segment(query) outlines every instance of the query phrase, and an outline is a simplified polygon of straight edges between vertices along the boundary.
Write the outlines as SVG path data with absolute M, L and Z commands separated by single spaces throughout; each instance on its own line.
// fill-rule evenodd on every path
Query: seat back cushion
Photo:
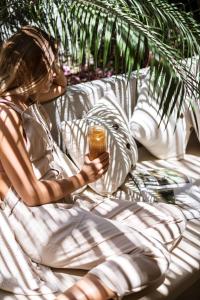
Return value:
M 111 90 L 94 105 L 92 109 L 89 110 L 84 118 L 72 121 L 65 121 L 61 123 L 61 130 L 63 138 L 67 151 L 77 166 L 81 168 L 84 161 L 84 156 L 88 151 L 88 143 L 87 138 L 89 125 L 94 124 L 103 125 L 107 131 L 108 152 L 110 153 L 110 164 L 107 172 L 98 180 L 94 183 L 90 183 L 90 187 L 98 193 L 102 195 L 113 194 L 124 181 L 131 168 L 135 166 L 138 158 L 137 147 L 135 142 L 130 133 L 128 120 L 121 106 L 117 103 L 115 93 Z

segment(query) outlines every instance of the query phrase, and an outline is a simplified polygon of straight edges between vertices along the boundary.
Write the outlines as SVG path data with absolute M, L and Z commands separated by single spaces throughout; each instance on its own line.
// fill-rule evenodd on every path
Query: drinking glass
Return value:
M 107 151 L 107 132 L 104 126 L 98 125 L 91 125 L 90 124 L 88 133 L 89 151 L 89 156 L 90 160 L 92 160 L 98 157 L 102 153 Z

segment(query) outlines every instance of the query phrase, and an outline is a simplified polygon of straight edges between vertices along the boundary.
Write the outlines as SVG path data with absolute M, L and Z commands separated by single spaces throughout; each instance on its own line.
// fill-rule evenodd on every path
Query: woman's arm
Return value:
M 67 82 L 63 69 L 55 63 L 54 62 L 53 69 L 54 73 L 53 78 L 54 76 L 52 85 L 50 89 L 47 93 L 43 94 L 41 93 L 36 95 L 36 99 L 34 100 L 41 102 L 41 103 L 50 101 L 64 94 L 66 90 Z
M 14 110 L 9 108 L 4 105 L 0 105 L 0 156 L 3 167 L 13 187 L 25 203 L 29 206 L 34 206 L 56 202 L 66 196 L 83 186 L 100 178 L 107 169 L 108 167 L 108 154 L 104 153 L 98 158 L 92 161 L 87 157 L 84 165 L 80 172 L 73 176 L 66 178 L 68 179 L 54 180 L 38 180 L 35 176 L 28 154 L 25 147 L 24 138 L 24 134 L 20 118 Z

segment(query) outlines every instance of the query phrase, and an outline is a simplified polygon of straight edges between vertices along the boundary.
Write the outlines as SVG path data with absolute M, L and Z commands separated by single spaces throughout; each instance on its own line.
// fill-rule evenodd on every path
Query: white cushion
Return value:
M 177 120 L 176 116 L 177 112 L 175 108 L 169 119 L 165 118 L 160 122 L 161 118 L 162 110 L 158 114 L 159 105 L 149 91 L 149 73 L 146 69 L 146 77 L 139 82 L 138 91 L 139 96 L 134 112 L 130 121 L 130 126 L 131 132 L 134 138 L 142 144 L 151 153 L 155 156 L 160 159 L 166 159 L 173 158 L 180 159 L 184 157 L 185 152 L 190 133 L 190 124 L 185 116 L 188 114 L 187 109 L 183 110 L 182 117 Z
M 68 86 L 65 94 L 54 101 L 47 102 L 43 104 L 48 113 L 50 117 L 51 122 L 53 126 L 51 131 L 54 139 L 62 150 L 64 149 L 59 129 L 61 122 L 65 120 L 71 121 L 75 119 L 79 119 L 83 118 L 88 111 L 105 95 L 105 93 L 112 89 L 116 96 L 117 101 L 121 106 L 124 110 L 129 120 L 132 115 L 136 100 L 136 90 L 137 76 L 135 72 L 133 72 L 130 77 L 122 75 L 113 76 L 108 78 L 104 78 L 79 84 Z
M 117 103 L 115 94 L 111 90 L 102 98 L 101 98 L 87 114 L 85 118 L 77 120 L 65 122 L 65 121 L 61 123 L 61 129 L 64 141 L 68 151 L 73 160 L 80 169 L 82 167 L 84 160 L 84 156 L 88 151 L 87 135 L 88 131 L 88 124 L 95 124 L 104 125 L 107 131 L 108 139 L 108 150 L 110 154 L 110 164 L 107 172 L 96 182 L 90 184 L 90 187 L 98 193 L 103 195 L 115 192 L 119 186 L 123 183 L 130 169 L 136 164 L 138 156 L 136 144 L 132 138 L 129 130 L 127 117 L 118 103 Z
M 187 92 L 186 98 L 190 113 L 189 117 L 191 117 L 191 122 L 199 141 L 200 141 L 200 104 L 198 92 L 194 91 L 192 92 Z M 197 81 L 197 83 L 199 82 L 200 70 L 200 58 L 197 56 L 196 56 L 186 60 L 186 64 L 190 71 L 195 77 Z M 197 88 L 198 90 L 198 85 Z
M 191 112 L 192 123 L 197 137 L 200 143 L 200 105 L 199 101 L 192 103 Z

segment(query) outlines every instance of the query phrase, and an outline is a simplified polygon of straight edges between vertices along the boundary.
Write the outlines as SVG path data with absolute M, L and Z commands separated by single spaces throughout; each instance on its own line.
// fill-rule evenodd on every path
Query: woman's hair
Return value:
M 52 63 L 57 55 L 57 47 L 55 39 L 42 30 L 34 26 L 27 25 L 21 28 L 18 32 L 11 36 L 8 40 L 4 42 L 0 50 L 0 95 L 1 97 L 8 93 L 11 94 L 22 95 L 26 94 L 29 96 L 35 93 L 35 87 L 43 81 L 45 75 L 47 75 L 52 67 Z

